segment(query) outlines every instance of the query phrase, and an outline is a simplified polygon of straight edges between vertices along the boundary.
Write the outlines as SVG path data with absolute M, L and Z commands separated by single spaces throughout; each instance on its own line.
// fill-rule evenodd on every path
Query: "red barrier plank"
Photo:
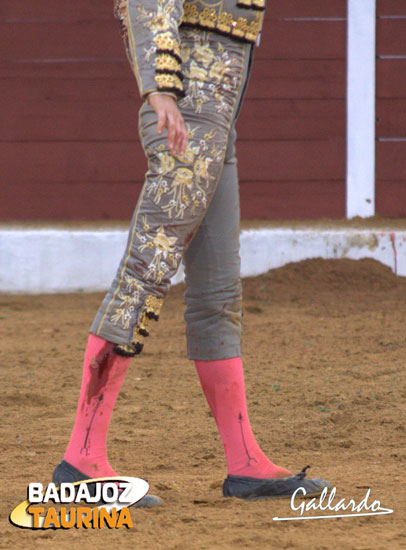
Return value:
M 310 1 L 296 0 L 268 0 L 267 13 L 268 15 L 274 17 L 313 17 L 317 18 L 338 17 L 346 17 L 346 0 L 314 0 Z
M 0 9 L 0 18 L 25 19 L 63 17 L 69 17 L 79 19 L 84 17 L 107 16 L 112 15 L 113 9 L 113 1 L 87 0 L 79 2 L 78 0 L 65 0 L 61 3 L 54 0 L 36 0 L 32 2 L 28 0 L 21 2 L 17 2 L 14 0 L 1 0 Z
M 406 18 L 400 19 L 378 19 L 377 24 L 377 55 L 406 55 Z
M 389 181 L 384 179 L 378 179 L 376 183 L 376 210 L 377 214 L 385 217 L 406 218 L 406 189 L 405 180 L 393 180 Z
M 0 79 L 19 79 L 21 78 L 32 79 L 32 83 L 27 83 L 27 85 L 35 84 L 34 80 L 51 79 L 72 79 L 76 80 L 99 79 L 122 79 L 127 78 L 136 88 L 136 82 L 127 59 L 124 57 L 117 59 L 105 59 L 95 58 L 91 59 L 59 60 L 55 58 L 48 60 L 39 60 L 38 62 L 10 61 L 0 62 Z
M 377 98 L 405 98 L 406 80 L 406 59 L 377 59 Z
M 403 184 L 406 188 L 406 142 L 404 141 L 398 142 L 386 141 L 384 142 L 377 142 L 376 149 L 376 172 L 377 180 L 392 180 L 396 181 L 403 180 Z M 398 197 L 392 195 L 392 199 L 395 203 L 399 201 Z
M 131 80 L 106 79 L 102 80 L 38 79 L 14 79 L 0 82 L 0 94 L 8 108 L 0 110 L 1 141 L 21 140 L 25 141 L 62 140 L 84 141 L 101 140 L 138 140 L 138 110 L 141 104 L 136 87 Z
M 34 186 L 29 184 L 12 185 L 4 184 L 1 189 L 1 197 L 7 200 L 0 200 L 0 219 L 4 221 L 13 220 L 96 220 L 117 219 L 130 220 L 141 189 L 141 184 L 113 183 L 61 183 L 50 184 L 39 183 Z M 345 217 L 345 188 L 344 181 L 327 181 L 303 181 L 270 183 L 250 181 L 240 185 L 242 218 L 285 219 L 314 219 L 322 217 L 335 218 Z
M 64 0 L 64 2 L 55 2 L 55 0 L 37 0 L 33 2 L 17 2 L 13 0 L 2 0 L 0 7 L 0 17 L 27 19 L 31 18 L 62 17 L 77 17 L 107 15 L 112 14 L 112 1 L 101 2 L 97 0 L 88 0 L 80 2 L 76 0 Z M 346 0 L 314 0 L 307 2 L 300 0 L 270 0 L 266 12 L 268 17 L 346 17 Z M 382 4 L 400 4 L 403 0 L 377 0 Z
M 146 166 L 143 154 L 138 142 L 2 142 L 0 146 L 0 156 L 5 160 L 0 164 L 5 167 L 2 174 L 3 181 L 11 182 L 17 185 L 21 182 L 43 183 L 62 182 L 142 182 Z M 241 140 L 238 144 L 240 179 L 244 181 L 261 181 L 319 179 L 339 179 L 345 176 L 345 147 L 343 141 L 285 141 L 277 142 Z
M 271 99 L 257 100 L 251 100 L 247 99 L 243 107 L 237 126 L 238 136 L 242 139 L 295 140 L 315 140 L 340 138 L 345 139 L 345 100 L 304 100 L 300 99 L 290 100 L 275 100 Z
M 318 60 L 298 61 L 274 61 L 256 60 L 247 93 L 248 98 L 277 99 L 340 99 L 345 97 L 345 62 L 338 60 L 322 61 Z M 119 62 L 103 63 L 88 62 L 78 63 L 71 62 L 65 63 L 60 62 L 50 63 L 10 63 L 0 63 L 0 83 L 3 79 L 2 91 L 20 86 L 25 89 L 28 95 L 31 88 L 37 89 L 40 82 L 54 79 L 62 81 L 57 86 L 68 86 L 68 80 L 100 80 L 100 86 L 104 86 L 102 80 L 118 80 L 125 96 L 135 97 L 138 93 L 135 79 L 128 64 Z M 391 73 L 386 69 L 389 78 Z M 79 86 L 87 86 L 82 82 Z
M 9 183 L 3 184 L 0 191 L 0 217 L 1 221 L 16 220 L 89 220 L 126 219 L 130 220 L 142 186 L 140 183 L 117 183 L 113 182 L 103 183 L 83 183 L 61 182 L 49 184 L 38 182 L 34 185 L 29 183 L 21 183 L 17 186 Z
M 377 117 L 376 133 L 377 137 L 406 137 L 406 99 L 379 99 L 376 104 L 376 119 Z
M 101 58 L 122 57 L 124 49 L 118 26 L 114 20 L 96 20 L 89 18 L 80 21 L 31 23 L 0 23 L 0 48 L 2 60 L 19 59 L 87 58 L 97 57 Z
M 331 99 L 344 98 L 346 93 L 345 60 L 308 60 L 304 61 L 298 60 L 294 61 L 273 60 L 275 61 L 257 60 L 253 68 L 252 77 L 247 92 L 247 97 L 251 98 L 298 99 Z
M 96 80 L 46 79 L 16 79 L 0 81 L 0 94 L 7 108 L 0 111 L 1 141 L 26 141 L 61 140 L 86 141 L 103 140 L 108 141 L 137 139 L 137 124 L 138 110 L 141 104 L 138 94 L 131 81 L 114 79 Z M 345 100 L 301 100 L 247 99 L 243 107 L 238 127 L 240 138 L 281 139 L 327 139 L 345 135 Z
M 251 141 L 239 141 L 237 147 L 239 162 L 239 173 L 241 181 L 269 181 L 286 180 L 290 181 L 299 180 L 322 180 L 343 178 L 345 173 L 345 145 L 343 140 L 331 141 Z
M 3 181 L 9 181 L 18 185 L 21 182 L 43 183 L 70 182 L 139 182 L 143 181 L 146 164 L 140 144 L 136 142 L 60 142 L 51 141 L 47 142 L 6 142 L 0 143 L 0 157 L 5 160 L 0 164 L 5 167 L 2 174 Z
M 406 15 L 406 4 L 404 0 L 377 0 L 377 15 L 379 16 L 402 15 Z
M 257 53 L 259 58 L 267 57 L 274 59 L 344 59 L 346 51 L 346 21 L 279 21 L 271 21 L 264 28 L 259 49 Z
M 116 20 L 87 18 L 80 21 L 57 21 L 37 23 L 8 23 L 0 22 L 0 48 L 3 60 L 18 59 L 83 58 L 100 57 L 98 58 L 119 57 L 124 54 L 124 49 Z M 276 20 L 266 24 L 258 53 L 260 57 L 279 59 L 343 59 L 345 55 L 345 34 L 346 24 L 342 21 L 308 21 L 304 22 L 280 21 Z
M 241 215 L 243 219 L 290 219 L 299 220 L 323 218 L 330 218 L 335 219 L 345 217 L 345 185 L 344 180 L 302 181 L 269 183 L 261 182 L 247 182 L 240 185 Z

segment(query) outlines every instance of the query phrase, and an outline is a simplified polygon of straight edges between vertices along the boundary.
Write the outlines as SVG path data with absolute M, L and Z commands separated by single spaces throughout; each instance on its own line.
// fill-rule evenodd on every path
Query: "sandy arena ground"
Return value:
M 90 323 L 102 295 L 0 296 L 1 380 L 1 526 L 0 547 L 10 549 L 92 549 L 109 547 L 152 550 L 199 549 L 288 549 L 396 550 L 406 547 L 405 462 L 405 431 L 406 279 L 396 278 L 389 269 L 371 261 L 330 261 L 314 260 L 286 266 L 260 277 L 244 280 L 244 357 L 249 409 L 253 427 L 261 446 L 274 461 L 298 473 L 305 464 L 311 464 L 310 476 L 327 478 L 337 487 L 338 497 L 360 501 L 371 487 L 371 498 L 396 511 L 392 515 L 338 519 L 276 522 L 271 518 L 295 516 L 288 500 L 249 502 L 222 498 L 221 486 L 225 471 L 222 446 L 191 363 L 185 357 L 182 286 L 173 288 L 165 304 L 161 318 L 142 355 L 135 360 L 117 403 L 109 436 L 109 460 L 119 472 L 148 479 L 152 492 L 164 498 L 163 507 L 147 510 L 132 509 L 134 529 L 46 531 L 21 530 L 9 524 L 7 515 L 25 497 L 27 484 L 32 481 L 48 482 L 55 464 L 62 458 L 74 417 L 79 388 L 82 358 Z

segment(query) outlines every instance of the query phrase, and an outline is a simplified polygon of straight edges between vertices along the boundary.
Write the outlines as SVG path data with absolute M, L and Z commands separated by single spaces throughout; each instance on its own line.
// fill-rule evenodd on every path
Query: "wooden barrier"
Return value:
M 2 0 L 0 11 L 0 92 L 3 100 L 0 109 L 2 133 L 0 148 L 2 175 L 0 191 L 0 219 L 109 219 L 130 217 L 141 186 L 146 165 L 137 134 L 137 114 L 140 103 L 135 81 L 126 58 L 118 26 L 112 12 L 112 3 L 93 0 L 55 2 L 51 0 L 21 1 Z M 345 110 L 346 0 L 273 0 L 269 3 L 261 46 L 256 52 L 256 60 L 244 107 L 238 123 L 238 149 L 243 217 L 272 218 L 294 218 L 343 217 L 345 212 Z

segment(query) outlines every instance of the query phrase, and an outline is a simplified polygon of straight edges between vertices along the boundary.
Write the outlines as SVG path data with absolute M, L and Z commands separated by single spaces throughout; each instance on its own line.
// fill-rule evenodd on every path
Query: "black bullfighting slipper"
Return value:
M 274 479 L 270 478 L 262 479 L 242 476 L 228 475 L 223 484 L 223 496 L 228 497 L 235 497 L 251 501 L 255 501 L 260 499 L 279 498 L 290 498 L 295 491 L 299 488 L 303 488 L 305 492 L 301 491 L 297 492 L 299 497 L 308 496 L 315 496 L 321 494 L 324 488 L 330 488 L 330 483 L 323 479 L 305 479 L 306 471 L 310 466 L 306 466 L 299 474 L 283 478 L 278 478 Z
M 90 479 L 89 477 L 64 460 L 62 460 L 56 467 L 53 473 L 52 480 L 58 487 L 62 483 L 73 483 Z M 162 500 L 157 496 L 147 494 L 132 506 L 137 507 L 154 507 L 162 504 Z M 95 484 L 88 484 L 88 488 L 90 496 L 95 496 L 96 487 Z M 99 503 L 103 505 L 103 502 Z

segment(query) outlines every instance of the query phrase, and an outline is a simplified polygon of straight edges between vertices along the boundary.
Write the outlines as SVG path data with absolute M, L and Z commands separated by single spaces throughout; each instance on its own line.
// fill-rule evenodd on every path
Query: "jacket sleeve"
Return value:
M 174 93 L 178 99 L 184 96 L 182 81 L 180 49 L 180 42 L 178 28 L 181 22 L 183 14 L 183 0 L 115 0 L 114 15 L 119 21 L 127 55 L 138 84 L 141 97 L 145 98 L 150 92 L 157 91 Z

